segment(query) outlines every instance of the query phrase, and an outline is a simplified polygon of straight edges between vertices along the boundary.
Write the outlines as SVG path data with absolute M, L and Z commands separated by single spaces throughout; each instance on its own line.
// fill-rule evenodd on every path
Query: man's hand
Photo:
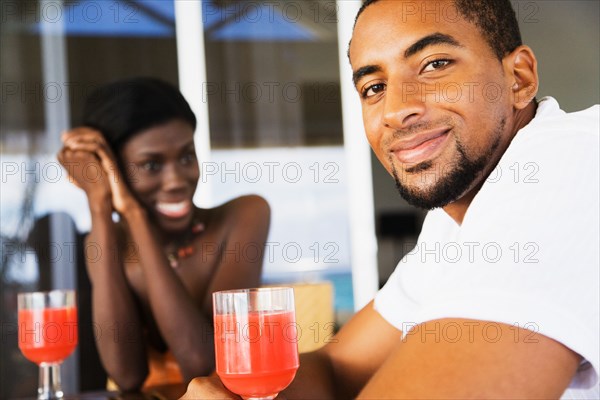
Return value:
M 201 377 L 193 379 L 189 384 L 186 392 L 181 399 L 187 400 L 222 399 L 240 399 L 240 397 L 226 389 L 216 374 L 214 374 L 209 377 Z

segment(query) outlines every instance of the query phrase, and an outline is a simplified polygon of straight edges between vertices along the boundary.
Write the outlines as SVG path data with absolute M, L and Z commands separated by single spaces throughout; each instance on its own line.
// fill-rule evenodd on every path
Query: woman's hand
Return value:
M 69 177 L 69 181 L 86 192 L 91 210 L 97 207 L 102 207 L 107 205 L 112 209 L 112 196 L 107 174 L 104 169 L 99 158 L 94 151 L 90 151 L 80 144 L 74 137 L 81 128 L 64 133 L 62 138 L 64 146 L 57 154 L 57 159 L 67 171 Z M 72 138 L 67 144 L 66 138 Z
M 116 158 L 105 139 L 99 131 L 86 127 L 78 127 L 66 132 L 62 136 L 64 146 L 57 155 L 58 159 L 67 170 L 70 177 L 75 184 L 86 192 L 91 208 L 98 202 L 103 202 L 110 199 L 113 209 L 121 214 L 127 210 L 139 205 L 129 190 L 125 182 L 125 178 L 119 168 Z

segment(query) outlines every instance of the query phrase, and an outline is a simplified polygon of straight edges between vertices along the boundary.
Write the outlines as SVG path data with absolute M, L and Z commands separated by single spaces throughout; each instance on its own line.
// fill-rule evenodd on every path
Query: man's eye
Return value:
M 438 60 L 434 60 L 428 63 L 423 70 L 423 72 L 428 72 L 433 71 L 444 68 L 453 62 L 450 60 L 444 59 L 440 59 Z
M 363 99 L 365 99 L 373 96 L 381 92 L 385 89 L 385 84 L 381 83 L 371 85 L 367 87 L 362 91 L 361 95 Z

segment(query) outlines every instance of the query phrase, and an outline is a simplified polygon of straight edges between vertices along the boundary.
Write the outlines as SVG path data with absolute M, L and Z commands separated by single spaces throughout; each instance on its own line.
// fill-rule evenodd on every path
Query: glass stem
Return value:
M 39 382 L 38 387 L 38 400 L 62 399 L 63 395 L 61 384 L 60 367 L 60 363 L 41 363 L 40 366 Z

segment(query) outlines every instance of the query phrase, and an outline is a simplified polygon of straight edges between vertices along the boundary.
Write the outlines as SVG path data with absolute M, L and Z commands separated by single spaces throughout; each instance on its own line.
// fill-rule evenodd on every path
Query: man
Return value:
M 522 44 L 515 15 L 508 0 L 414 2 L 375 0 L 366 2 L 358 15 L 349 52 L 356 88 L 361 98 L 365 130 L 373 151 L 395 180 L 400 193 L 413 205 L 430 209 L 415 249 L 404 257 L 383 289 L 339 331 L 334 342 L 315 352 L 302 355 L 297 378 L 281 396 L 291 399 L 328 398 L 454 398 L 557 398 L 572 395 L 582 398 L 598 398 L 599 345 L 598 170 L 598 107 L 569 115 L 560 110 L 554 99 L 535 100 L 538 85 L 537 62 L 532 50 Z M 188 388 L 186 398 L 222 398 L 230 396 L 216 377 L 195 379 Z M 438 13 L 422 12 L 437 8 Z

